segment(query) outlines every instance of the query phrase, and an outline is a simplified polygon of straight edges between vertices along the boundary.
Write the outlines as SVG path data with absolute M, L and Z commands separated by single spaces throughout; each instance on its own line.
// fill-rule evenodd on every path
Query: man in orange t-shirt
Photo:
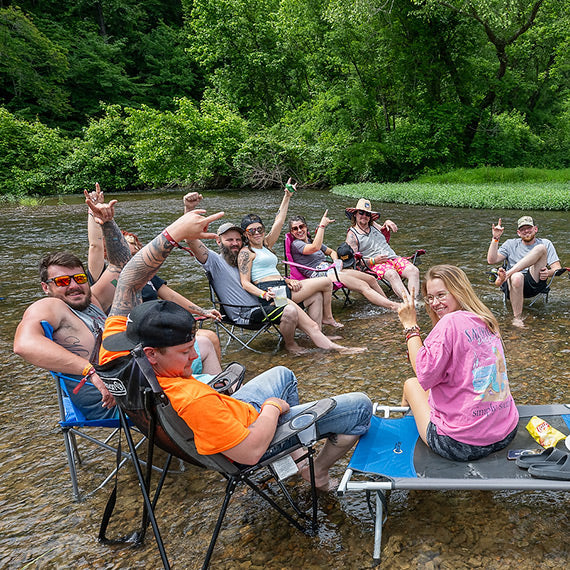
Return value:
M 171 302 L 162 300 L 141 303 L 140 290 L 156 273 L 172 250 L 182 240 L 216 238 L 215 234 L 207 233 L 209 223 L 221 217 L 223 212 L 203 218 L 204 210 L 195 210 L 180 217 L 133 257 L 121 273 L 113 303 L 103 336 L 103 346 L 100 358 L 102 364 L 120 356 L 140 344 L 172 406 L 194 432 L 196 448 L 202 454 L 222 453 L 233 461 L 250 465 L 257 463 L 268 449 L 278 424 L 309 405 L 299 405 L 296 376 L 285 367 L 272 368 L 247 383 L 231 396 L 223 395 L 192 377 L 191 364 L 196 355 L 194 348 L 194 319 L 185 309 Z M 328 437 L 315 462 L 316 487 L 329 490 L 330 483 L 328 472 L 331 465 L 351 448 L 360 436 L 368 430 L 372 409 L 371 402 L 364 393 L 336 395 L 337 407 L 317 422 L 317 431 L 320 437 Z M 308 469 L 303 469 L 300 473 L 308 479 Z

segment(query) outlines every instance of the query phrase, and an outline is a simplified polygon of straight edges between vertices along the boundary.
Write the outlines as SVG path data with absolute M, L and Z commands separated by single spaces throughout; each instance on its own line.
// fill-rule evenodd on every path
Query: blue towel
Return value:
M 355 449 L 348 467 L 357 471 L 380 474 L 389 477 L 417 477 L 413 459 L 415 446 L 419 436 L 415 421 L 412 416 L 405 416 L 401 418 L 392 419 L 373 416 L 371 420 L 371 425 L 369 431 L 361 437 Z

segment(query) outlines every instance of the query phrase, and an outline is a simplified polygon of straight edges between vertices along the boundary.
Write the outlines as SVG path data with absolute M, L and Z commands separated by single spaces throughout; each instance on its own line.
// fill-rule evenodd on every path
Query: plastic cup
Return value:
M 275 294 L 275 298 L 274 299 L 276 307 L 282 307 L 288 304 L 286 290 L 286 285 L 272 288 Z

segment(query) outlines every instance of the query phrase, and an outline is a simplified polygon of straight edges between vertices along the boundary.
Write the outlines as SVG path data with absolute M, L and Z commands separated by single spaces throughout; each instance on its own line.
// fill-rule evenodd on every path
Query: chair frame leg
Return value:
M 133 460 L 133 463 L 137 476 L 146 511 L 146 515 L 151 524 L 157 545 L 161 558 L 165 570 L 169 570 L 170 568 L 164 545 L 156 519 L 154 511 L 154 507 L 159 496 L 155 494 L 154 501 L 151 502 L 145 482 L 145 478 L 143 474 L 137 452 L 126 416 L 123 410 L 119 408 L 119 416 L 121 421 L 121 425 Z M 163 479 L 166 475 L 166 468 L 163 472 Z M 151 462 L 147 462 L 149 466 Z

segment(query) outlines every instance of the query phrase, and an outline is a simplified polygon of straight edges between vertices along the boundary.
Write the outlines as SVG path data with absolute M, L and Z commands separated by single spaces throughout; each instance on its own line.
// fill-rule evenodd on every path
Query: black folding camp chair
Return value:
M 59 425 L 62 432 L 73 492 L 74 499 L 78 501 L 102 488 L 113 478 L 117 469 L 121 468 L 131 457 L 130 452 L 123 452 L 118 464 L 104 479 L 98 486 L 86 495 L 82 495 L 79 487 L 77 465 L 83 463 L 78 444 L 78 438 L 94 444 L 89 448 L 89 453 L 104 451 L 112 453 L 109 464 L 113 465 L 112 457 L 116 456 L 117 450 L 116 442 L 121 424 L 118 416 L 113 419 L 87 419 L 78 407 L 74 405 L 68 390 L 68 383 L 79 384 L 78 379 L 60 373 L 49 371 L 55 381 L 59 411 Z M 46 337 L 52 339 L 53 327 L 46 321 L 41 322 Z M 136 447 L 140 446 L 145 438 L 137 438 Z M 101 437 L 101 433 L 105 433 L 105 437 Z
M 221 350 L 225 352 L 232 340 L 236 341 L 244 348 L 256 353 L 263 353 L 252 346 L 253 341 L 266 332 L 272 333 L 276 335 L 278 339 L 274 352 L 278 351 L 282 337 L 278 324 L 270 319 L 263 305 L 259 304 L 247 306 L 222 303 L 216 291 L 211 275 L 207 271 L 206 274 L 209 282 L 210 296 L 213 308 L 219 311 L 223 317 L 221 321 L 214 321 L 216 332 L 221 341 L 220 335 L 221 333 L 220 329 L 228 335 L 227 341 Z M 260 323 L 242 324 L 235 322 L 229 315 L 228 308 L 233 308 L 247 311 L 261 308 L 265 315 L 265 320 Z
M 563 275 L 565 272 L 570 271 L 570 268 L 562 267 L 554 272 L 554 274 L 548 279 L 546 288 L 533 297 L 528 306 L 532 307 L 540 298 L 546 306 L 549 300 L 549 296 L 554 278 Z M 493 286 L 498 276 L 498 268 L 495 267 L 485 273 L 488 275 L 489 283 Z M 503 301 L 505 308 L 507 305 L 507 300 L 509 299 L 508 286 L 505 282 L 500 288 L 503 294 Z M 506 260 L 503 264 L 505 271 L 507 267 Z
M 120 411 L 120 417 L 129 448 L 135 459 L 134 463 L 144 503 L 140 532 L 130 535 L 129 542 L 136 544 L 142 543 L 149 521 L 151 524 L 164 568 L 170 567 L 154 511 L 168 470 L 171 458 L 175 456 L 197 466 L 219 472 L 227 481 L 225 495 L 202 568 L 208 567 L 228 506 L 238 484 L 244 483 L 262 498 L 291 524 L 301 531 L 311 534 L 317 531 L 317 497 L 314 477 L 313 446 L 317 438 L 315 422 L 335 407 L 336 403 L 332 398 L 319 401 L 278 428 L 268 451 L 257 465 L 251 466 L 240 465 L 229 460 L 222 454 L 202 456 L 196 450 L 192 431 L 173 409 L 167 396 L 159 385 L 153 370 L 140 346 L 131 351 L 132 357 L 123 357 L 98 369 L 99 374 L 117 401 Z M 311 516 L 307 515 L 293 498 L 281 480 L 281 474 L 291 474 L 285 464 L 293 461 L 288 454 L 301 447 L 306 447 L 311 476 L 312 500 Z M 127 416 L 148 438 L 148 462 L 152 458 L 154 444 L 169 453 L 152 501 L 150 495 L 152 471 L 148 469 L 143 473 L 131 435 Z M 270 478 L 275 479 L 278 489 L 285 498 L 285 508 L 259 484 L 267 484 Z M 101 526 L 99 540 L 108 542 L 105 533 L 112 510 L 108 505 Z M 286 441 L 286 449 L 272 454 L 271 450 Z M 263 470 L 270 475 L 260 482 L 258 477 Z M 116 492 L 109 501 L 110 505 L 116 498 Z

